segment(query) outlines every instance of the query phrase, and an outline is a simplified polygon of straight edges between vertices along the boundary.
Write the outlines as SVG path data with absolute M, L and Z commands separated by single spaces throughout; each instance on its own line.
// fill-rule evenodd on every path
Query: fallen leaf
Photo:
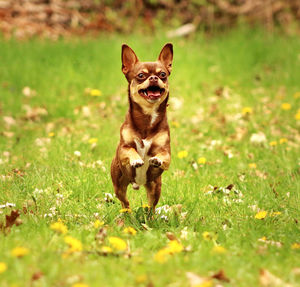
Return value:
M 122 227 L 123 227 L 125 223 L 124 224 L 124 219 L 122 218 L 117 218 L 116 221 L 117 226 Z
M 17 218 L 21 215 L 20 214 L 19 210 L 12 210 L 10 215 L 6 215 L 6 223 L 5 227 L 8 228 L 13 226 L 14 224 L 19 225 L 21 224 L 17 222 Z
M 12 117 L 8 116 L 4 116 L 3 119 L 7 126 L 9 127 L 16 124 L 16 120 Z
M 102 227 L 95 236 L 95 241 L 96 239 L 97 243 L 102 244 L 107 235 L 107 229 L 106 227 Z
M 38 280 L 45 275 L 42 273 L 44 272 L 38 271 L 36 272 L 32 275 L 31 280 L 34 281 Z
M 191 287 L 195 286 L 200 287 L 209 287 L 213 286 L 213 283 L 210 277 L 201 277 L 198 275 L 192 272 L 186 272 L 186 276 L 188 279 Z
M 12 138 L 14 136 L 14 132 L 4 131 L 2 132 L 3 136 L 4 136 L 8 138 Z
M 291 285 L 285 282 L 281 279 L 277 277 L 267 270 L 263 269 L 261 269 L 259 279 L 261 286 L 266 287 L 277 287 L 275 286 L 282 287 L 291 287 Z
M 220 271 L 212 275 L 211 278 L 212 278 L 222 281 L 226 282 L 230 282 L 230 280 L 225 274 L 224 270 L 222 268 Z
M 234 184 L 231 184 L 227 186 L 226 189 L 231 190 L 232 190 L 232 189 L 234 186 Z
M 263 179 L 267 179 L 268 175 L 268 173 L 259 171 L 260 170 L 255 170 L 255 172 L 256 176 Z
M 4 233 L 8 233 L 10 232 L 10 228 L 14 225 L 18 226 L 18 225 L 22 224 L 22 221 L 18 218 L 20 215 L 20 214 L 19 210 L 12 210 L 10 215 L 6 215 L 5 219 L 5 223 L 1 223 L 0 221 L 0 229 L 1 231 L 1 228 Z
M 166 235 L 169 240 L 174 240 L 178 241 L 178 240 L 174 234 L 170 232 L 166 232 Z

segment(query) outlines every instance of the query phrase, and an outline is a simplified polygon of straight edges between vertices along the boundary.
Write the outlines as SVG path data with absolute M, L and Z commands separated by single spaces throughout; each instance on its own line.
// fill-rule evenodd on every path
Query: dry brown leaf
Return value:
M 212 279 L 209 277 L 201 277 L 198 275 L 192 272 L 186 272 L 186 276 L 188 279 L 191 287 L 196 286 L 201 286 L 201 284 L 210 282 Z
M 122 227 L 123 227 L 125 223 L 124 224 L 124 219 L 122 218 L 117 218 L 116 221 L 117 226 Z
M 32 275 L 31 280 L 34 281 L 38 280 L 45 275 L 42 273 L 44 272 L 38 271 L 36 272 Z
M 107 235 L 107 229 L 106 227 L 102 227 L 95 236 L 95 239 L 97 243 L 102 244 Z
M 8 116 L 4 116 L 3 119 L 7 126 L 9 127 L 13 125 L 16 125 L 16 120 L 12 117 Z
M 12 138 L 14 136 L 14 132 L 4 131 L 2 132 L 3 136 L 4 136 L 8 138 Z
M 21 170 L 17 168 L 16 168 L 11 171 L 13 171 L 15 175 L 22 177 L 26 176 L 25 175 L 25 171 Z
M 6 215 L 5 219 L 5 223 L 1 223 L 0 221 L 0 229 L 1 231 L 1 228 L 4 233 L 8 233 L 10 232 L 10 228 L 14 225 L 18 226 L 18 225 L 22 224 L 22 221 L 18 218 L 20 215 L 20 214 L 19 210 L 12 210 L 10 215 Z
M 12 210 L 10 215 L 6 215 L 6 223 L 5 227 L 8 228 L 14 225 L 15 223 L 15 225 L 19 225 L 22 223 L 18 223 L 17 220 L 17 219 L 20 215 L 20 214 L 19 210 Z
M 170 232 L 166 232 L 166 234 L 167 238 L 171 241 L 174 240 L 178 241 L 178 240 L 174 234 Z
M 229 184 L 226 188 L 226 189 L 231 190 L 232 190 L 232 189 L 234 186 L 234 184 Z
M 268 173 L 259 171 L 260 170 L 255 170 L 255 172 L 256 176 L 263 179 L 267 179 L 268 175 Z
M 261 286 L 266 287 L 291 287 L 291 285 L 285 282 L 281 279 L 277 277 L 267 270 L 265 269 L 261 269 L 259 279 Z
M 225 274 L 224 270 L 222 268 L 221 270 L 211 276 L 211 278 L 212 278 L 222 281 L 226 282 L 230 282 L 230 280 Z

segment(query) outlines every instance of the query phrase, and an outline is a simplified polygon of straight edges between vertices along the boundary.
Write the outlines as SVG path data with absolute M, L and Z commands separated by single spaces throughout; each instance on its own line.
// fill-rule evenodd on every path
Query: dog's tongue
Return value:
M 158 90 L 153 91 L 149 90 L 148 89 L 147 94 L 150 98 L 151 97 L 156 98 L 156 97 L 160 97 L 160 91 Z

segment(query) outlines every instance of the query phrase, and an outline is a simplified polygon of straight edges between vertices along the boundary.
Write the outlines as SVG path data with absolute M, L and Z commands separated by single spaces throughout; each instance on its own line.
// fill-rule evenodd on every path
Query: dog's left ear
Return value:
M 172 69 L 173 51 L 173 45 L 171 43 L 167 43 L 162 49 L 158 58 L 158 60 L 164 64 L 167 69 L 169 69 L 168 70 L 170 74 Z

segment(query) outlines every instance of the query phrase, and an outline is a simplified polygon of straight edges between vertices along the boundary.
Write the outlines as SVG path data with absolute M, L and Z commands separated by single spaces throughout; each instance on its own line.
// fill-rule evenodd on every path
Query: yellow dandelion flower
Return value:
M 168 259 L 169 255 L 169 251 L 165 248 L 164 248 L 160 250 L 155 254 L 154 259 L 156 262 L 161 263 L 161 264 L 166 262 Z
M 248 164 L 249 168 L 256 169 L 257 167 L 256 163 L 250 163 Z
M 206 158 L 204 157 L 199 157 L 197 161 L 199 164 L 205 164 L 206 162 Z
M 297 92 L 292 96 L 296 99 L 300 98 L 300 92 Z
M 88 287 L 90 286 L 84 283 L 75 283 L 70 286 L 72 287 Z
M 102 246 L 101 248 L 101 252 L 105 253 L 106 254 L 112 253 L 113 251 L 111 247 L 107 246 Z
M 244 115 L 248 115 L 253 113 L 253 109 L 250 107 L 244 107 L 242 110 L 242 114 Z
M 268 144 L 271 146 L 276 146 L 277 145 L 277 141 L 272 141 Z
M 132 213 L 132 210 L 129 208 L 123 208 L 118 212 L 123 213 Z
M 179 156 L 177 157 L 181 159 L 187 157 L 188 155 L 188 151 L 187 150 L 183 150 L 179 152 L 178 152 L 177 156 Z
M 279 143 L 282 144 L 287 143 L 288 142 L 287 138 L 280 138 Z
M 138 275 L 135 279 L 135 281 L 137 284 L 141 284 L 146 282 L 147 280 L 147 275 L 143 274 L 142 275 Z
M 171 124 L 172 126 L 176 127 L 176 128 L 180 126 L 179 122 L 176 121 L 172 121 Z
M 95 229 L 96 227 L 96 229 L 104 225 L 104 222 L 97 219 L 94 223 L 93 225 Z
M 172 240 L 168 242 L 168 245 L 166 249 L 167 249 L 170 254 L 176 253 L 180 253 L 184 249 L 183 245 L 176 240 Z
M 260 211 L 255 215 L 255 219 L 260 219 L 260 220 L 265 218 L 267 215 L 267 211 Z
M 55 135 L 55 133 L 53 132 L 49 132 L 48 135 L 48 137 L 54 137 Z
M 7 270 L 7 266 L 6 263 L 2 262 L 0 262 L 0 274 L 3 273 Z
M 62 220 L 58 220 L 58 221 L 53 223 L 50 225 L 50 229 L 51 229 L 57 232 L 57 233 L 66 234 L 68 230 L 67 228 L 68 227 L 64 225 L 61 221 Z
M 118 237 L 110 237 L 108 238 L 109 242 L 113 248 L 114 249 L 119 250 L 117 251 L 122 251 L 126 250 L 127 246 L 126 242 L 122 239 Z
M 177 253 L 179 253 L 184 250 L 184 249 L 183 245 L 176 240 L 173 240 L 169 241 L 167 246 L 165 248 L 161 249 L 155 254 L 154 259 L 157 262 L 162 263 L 166 262 L 170 254 L 171 255 Z
M 290 110 L 291 109 L 291 105 L 288 103 L 282 103 L 281 108 L 283 110 Z
M 212 252 L 215 253 L 219 254 L 223 254 L 227 253 L 227 249 L 222 246 L 218 245 L 217 245 L 213 247 Z
M 90 91 L 90 95 L 96 97 L 98 97 L 102 95 L 102 92 L 100 90 L 96 89 L 91 89 Z
M 127 228 L 124 228 L 123 232 L 126 234 L 135 235 L 137 232 L 134 228 L 130 227 L 125 227 Z
M 146 209 L 151 207 L 150 206 L 149 204 L 148 204 L 142 204 L 142 208 Z
M 266 236 L 264 236 L 260 238 L 259 237 L 258 241 L 266 241 L 267 240 Z
M 15 247 L 15 248 L 11 250 L 11 255 L 15 257 L 19 257 L 19 258 L 24 256 L 28 254 L 29 254 L 29 249 L 25 247 Z
M 300 120 L 300 112 L 298 111 L 295 116 L 296 121 L 297 120 Z
M 71 253 L 75 252 L 82 251 L 82 245 L 81 241 L 80 241 L 77 239 L 70 236 L 66 236 L 64 239 L 65 243 L 68 244 L 69 248 L 68 252 Z
M 211 280 L 207 280 L 203 282 L 198 284 L 194 285 L 194 287 L 210 287 L 214 286 L 213 283 L 213 281 Z
M 98 138 L 90 138 L 88 141 L 89 144 L 93 144 L 98 142 Z
M 203 239 L 207 241 L 214 240 L 218 239 L 217 238 L 217 234 L 210 232 L 206 231 L 205 230 L 202 234 Z
M 300 249 L 300 243 L 293 243 L 291 247 L 293 249 Z

